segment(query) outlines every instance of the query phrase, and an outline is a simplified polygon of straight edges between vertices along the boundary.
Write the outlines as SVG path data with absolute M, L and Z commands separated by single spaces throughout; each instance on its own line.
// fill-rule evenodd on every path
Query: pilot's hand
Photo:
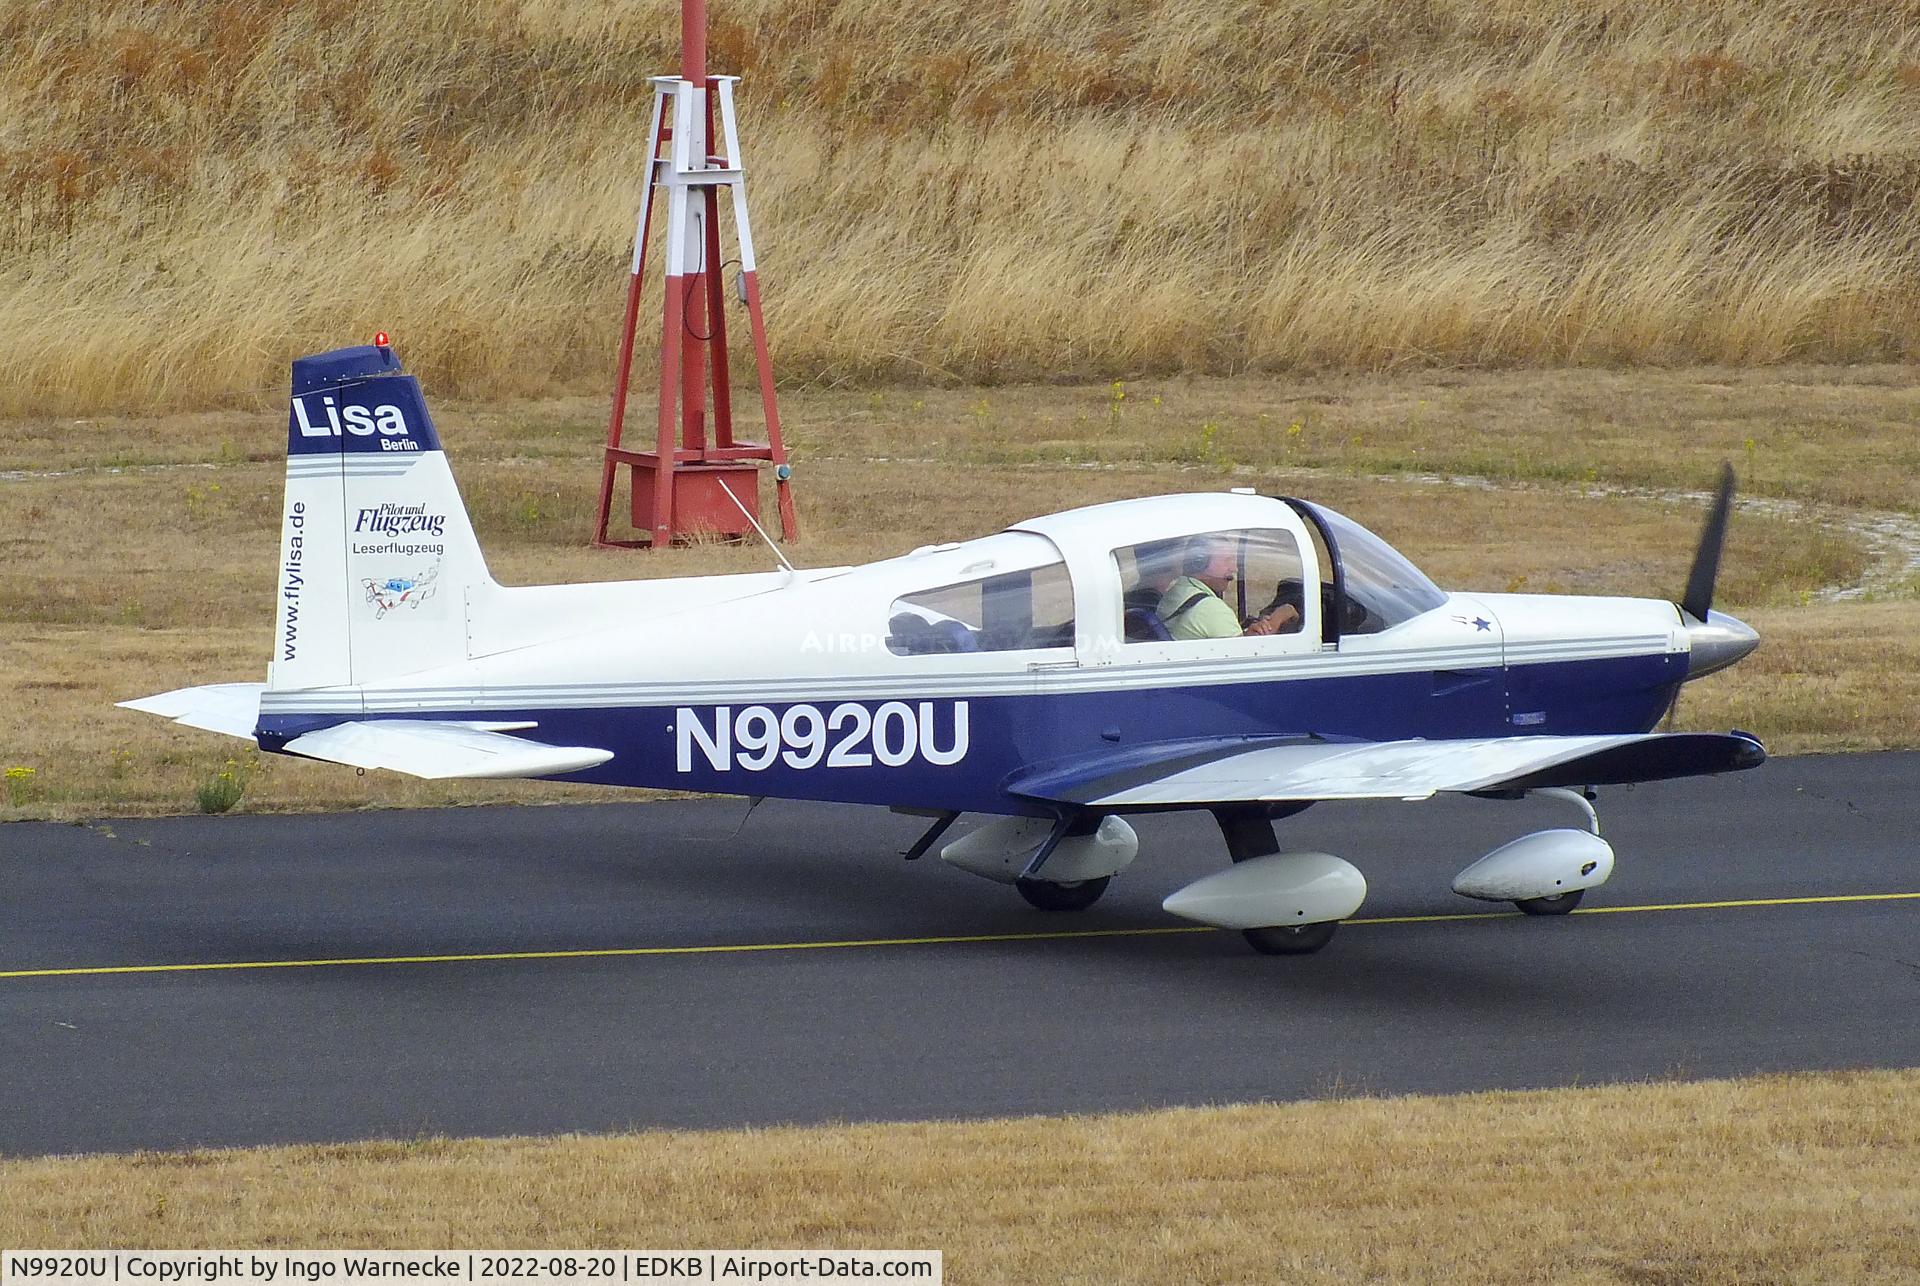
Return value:
M 1300 612 L 1292 604 L 1283 604 L 1267 614 L 1255 620 L 1246 630 L 1247 635 L 1265 636 L 1284 632 L 1298 625 L 1301 619 Z

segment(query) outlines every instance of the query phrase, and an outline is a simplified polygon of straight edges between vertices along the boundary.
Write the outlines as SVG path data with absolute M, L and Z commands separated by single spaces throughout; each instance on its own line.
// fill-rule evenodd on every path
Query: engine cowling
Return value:
M 1605 840 L 1585 830 L 1550 829 L 1523 836 L 1490 852 L 1459 873 L 1452 882 L 1453 891 L 1464 896 L 1491 901 L 1520 901 L 1557 896 L 1605 884 L 1614 869 L 1614 853 Z

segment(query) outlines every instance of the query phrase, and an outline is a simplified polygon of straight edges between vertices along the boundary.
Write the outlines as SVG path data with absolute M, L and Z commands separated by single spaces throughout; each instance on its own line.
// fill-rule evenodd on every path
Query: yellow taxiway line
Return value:
M 448 954 L 15 969 L 0 970 L 0 979 L 13 979 L 334 967 L 734 954 L 1129 937 L 1146 937 L 1219 932 L 1209 926 L 1173 926 L 761 943 L 491 952 Z M 1891 892 L 1576 908 L 1574 915 L 1622 914 L 1920 900 L 1920 892 Z M 1520 912 L 1492 911 L 1432 915 L 1364 917 L 1343 921 L 1347 925 L 1425 924 L 1521 918 Z

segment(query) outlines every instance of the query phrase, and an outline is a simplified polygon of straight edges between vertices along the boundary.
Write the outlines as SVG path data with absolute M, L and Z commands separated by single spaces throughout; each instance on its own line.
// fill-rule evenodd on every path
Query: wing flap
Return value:
M 552 746 L 490 729 L 488 725 L 447 721 L 391 719 L 346 722 L 291 739 L 284 748 L 287 752 L 362 768 L 391 770 L 427 779 L 537 778 L 579 771 L 607 762 L 614 752 L 592 747 Z
M 254 738 L 263 683 L 233 683 L 184 688 L 118 703 L 120 707 L 159 715 L 186 726 L 249 740 Z
M 1145 747 L 1034 773 L 1011 784 L 1012 792 L 1032 798 L 1091 807 L 1176 808 L 1216 804 L 1364 799 L 1420 800 L 1442 792 L 1471 793 L 1562 785 L 1611 784 L 1732 771 L 1755 766 L 1766 756 L 1756 740 L 1741 734 L 1647 734 L 1530 736 L 1361 743 L 1298 739 L 1258 744 L 1239 738 L 1221 738 L 1210 750 L 1193 742 L 1170 743 L 1161 757 Z

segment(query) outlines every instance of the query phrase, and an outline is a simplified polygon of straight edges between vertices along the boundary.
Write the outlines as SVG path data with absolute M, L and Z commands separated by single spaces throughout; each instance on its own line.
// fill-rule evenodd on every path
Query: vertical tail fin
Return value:
M 294 360 L 273 653 L 267 688 L 281 690 L 366 683 L 461 660 L 467 656 L 466 626 L 469 597 L 494 587 L 415 378 L 403 373 L 390 347 L 358 346 Z

